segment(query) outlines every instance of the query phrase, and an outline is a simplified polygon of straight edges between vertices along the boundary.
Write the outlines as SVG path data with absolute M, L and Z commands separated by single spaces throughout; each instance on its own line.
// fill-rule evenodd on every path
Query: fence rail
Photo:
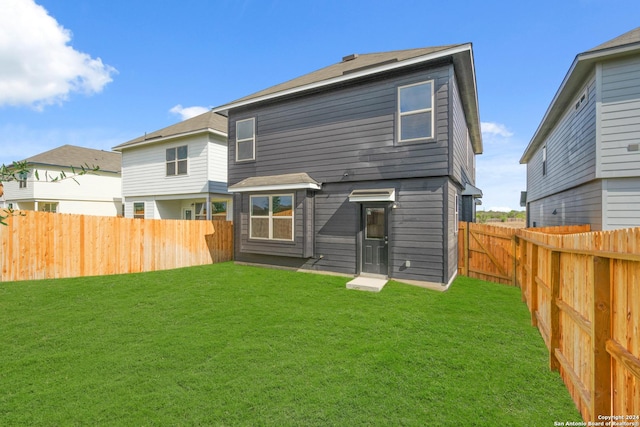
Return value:
M 50 213 L 30 211 L 23 211 L 7 219 L 8 226 L 0 226 L 0 281 L 9 281 L 101 275 L 141 272 L 207 264 L 231 260 L 233 256 L 233 225 L 229 221 L 151 220 Z
M 514 271 L 497 278 L 508 284 L 519 286 L 531 315 L 531 323 L 538 328 L 549 351 L 550 368 L 559 372 L 585 421 L 598 421 L 598 415 L 640 415 L 640 228 L 601 232 L 588 232 L 588 226 L 577 226 L 528 229 L 496 229 L 482 225 L 462 223 L 460 229 L 472 238 L 462 236 L 459 263 L 459 273 L 485 279 L 498 270 L 497 262 L 503 262 L 502 267 L 506 272 L 509 265 L 514 265 Z M 474 234 L 481 243 L 481 250 L 474 250 L 473 244 Z M 511 260 L 500 256 L 510 252 Z M 509 252 L 509 242 L 514 250 Z

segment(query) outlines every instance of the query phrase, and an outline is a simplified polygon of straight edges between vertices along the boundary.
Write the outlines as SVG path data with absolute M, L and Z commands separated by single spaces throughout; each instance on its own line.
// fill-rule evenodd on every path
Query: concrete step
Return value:
M 371 277 L 362 276 L 358 276 L 346 284 L 347 289 L 352 289 L 373 292 L 380 292 L 385 285 L 389 281 L 385 278 Z

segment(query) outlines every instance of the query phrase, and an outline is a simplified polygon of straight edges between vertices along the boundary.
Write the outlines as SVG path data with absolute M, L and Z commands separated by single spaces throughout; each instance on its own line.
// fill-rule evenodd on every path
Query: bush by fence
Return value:
M 582 226 L 539 228 L 526 230 L 504 229 L 481 225 L 463 223 L 460 228 L 462 232 L 459 262 L 459 273 L 518 286 L 531 313 L 531 323 L 539 329 L 550 354 L 550 368 L 559 372 L 585 421 L 598 421 L 598 415 L 640 415 L 640 228 L 601 232 L 580 232 L 586 229 Z
M 206 264 L 231 260 L 233 256 L 233 223 L 222 221 L 150 220 L 50 213 L 30 211 L 22 211 L 20 215 L 8 217 L 8 226 L 0 226 L 0 281 L 7 281 L 102 275 L 151 271 Z

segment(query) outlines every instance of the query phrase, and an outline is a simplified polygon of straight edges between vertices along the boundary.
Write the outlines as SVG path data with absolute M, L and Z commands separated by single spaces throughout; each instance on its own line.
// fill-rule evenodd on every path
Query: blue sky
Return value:
M 337 62 L 345 55 L 473 42 L 481 120 L 483 124 L 484 152 L 477 160 L 477 184 L 484 192 L 482 209 L 519 209 L 519 193 L 526 188 L 525 167 L 518 162 L 575 56 L 640 25 L 640 3 L 636 0 L 476 1 L 424 1 L 184 0 L 145 1 L 141 0 L 17 0 L 0 0 L 0 163 L 7 164 L 67 143 L 107 150 L 116 145 L 177 122 L 204 108 L 214 107 Z

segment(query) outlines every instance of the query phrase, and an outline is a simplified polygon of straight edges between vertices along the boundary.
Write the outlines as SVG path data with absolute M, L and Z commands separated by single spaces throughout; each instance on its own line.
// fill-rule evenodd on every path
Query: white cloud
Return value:
M 490 122 L 482 122 L 481 127 L 482 133 L 485 134 L 495 135 L 507 138 L 513 136 L 513 133 L 511 132 L 502 124 Z
M 2 13 L 0 13 L 0 105 L 29 105 L 38 109 L 67 100 L 70 93 L 75 92 L 87 94 L 99 93 L 117 71 L 112 67 L 103 63 L 100 58 L 93 58 L 87 54 L 76 50 L 70 46 L 71 32 L 60 25 L 43 7 L 38 5 L 32 0 L 2 0 Z
M 210 110 L 210 108 L 198 106 L 187 107 L 183 107 L 179 104 L 169 110 L 170 112 L 181 116 L 182 120 L 185 120 L 197 116 L 206 112 Z

